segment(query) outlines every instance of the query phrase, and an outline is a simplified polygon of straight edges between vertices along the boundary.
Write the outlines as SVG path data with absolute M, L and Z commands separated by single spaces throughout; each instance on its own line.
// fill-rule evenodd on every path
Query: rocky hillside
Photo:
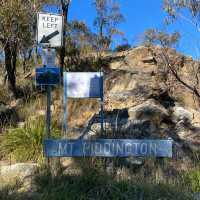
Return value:
M 154 51 L 158 53 L 153 56 L 149 48 L 141 46 L 125 52 L 109 55 L 112 61 L 110 65 L 110 71 L 105 73 L 105 127 L 106 133 L 104 137 L 125 138 L 172 138 L 174 141 L 174 157 L 172 161 L 175 170 L 180 169 L 186 170 L 191 167 L 199 156 L 200 130 L 200 113 L 194 95 L 190 92 L 178 82 L 173 82 L 172 86 L 167 85 L 158 78 L 157 74 L 159 70 L 158 55 L 161 50 L 161 47 L 154 47 Z M 93 100 L 70 100 L 69 115 L 69 124 L 71 128 L 71 137 L 76 138 L 84 133 L 84 138 L 93 137 L 97 137 L 100 131 L 99 116 L 99 110 L 97 101 Z M 177 53 L 174 49 L 170 49 L 170 56 L 176 58 L 176 62 L 180 62 L 182 64 L 180 72 L 186 80 L 191 81 L 186 78 L 190 75 L 188 70 L 191 65 L 199 64 L 190 58 Z M 55 113 L 62 113 L 60 109 L 59 105 L 55 106 Z M 78 128 L 78 131 L 72 127 Z
M 167 139 L 171 138 L 174 141 L 173 158 L 166 161 L 161 159 L 133 158 L 129 158 L 121 160 L 115 164 L 111 160 L 107 162 L 107 171 L 114 171 L 117 178 L 130 179 L 136 175 L 143 177 L 154 177 L 157 181 L 170 179 L 183 171 L 194 169 L 198 166 L 200 153 L 200 111 L 198 107 L 197 100 L 192 93 L 181 84 L 170 77 L 170 81 L 165 81 L 160 77 L 162 66 L 159 54 L 163 50 L 159 47 L 153 47 L 153 54 L 151 49 L 142 46 L 124 52 L 109 54 L 105 55 L 105 59 L 110 61 L 109 66 L 104 67 L 105 75 L 105 102 L 104 107 L 105 111 L 104 115 L 105 119 L 105 132 L 103 136 L 100 136 L 100 131 L 99 108 L 97 100 L 69 100 L 69 117 L 68 121 L 69 125 L 68 137 L 73 138 L 93 138 L 102 137 L 106 138 L 153 139 Z M 198 62 L 192 60 L 192 58 L 184 56 L 178 53 L 174 49 L 169 49 L 170 58 L 174 59 L 179 67 L 181 76 L 188 84 L 192 84 L 191 75 L 191 66 L 199 66 Z M 23 111 L 23 115 L 28 116 L 35 119 L 39 116 L 45 116 L 45 102 L 43 93 L 37 94 L 37 98 L 27 104 Z M 54 90 L 52 106 L 52 111 L 53 119 L 62 130 L 63 117 L 62 94 L 62 88 Z M 62 165 L 66 169 L 65 173 L 70 174 L 83 174 L 86 163 L 71 159 L 62 159 Z M 25 165 L 26 170 L 31 174 L 36 165 L 18 164 L 11 167 L 4 166 L 1 170 L 4 179 L 10 175 L 19 174 L 24 178 L 21 174 Z M 12 103 L 9 105 L 2 105 L 3 112 L 0 115 L 9 112 L 12 117 L 13 108 Z M 16 113 L 23 104 L 23 101 L 18 101 L 14 106 Z M 24 118 L 19 116 L 18 125 L 23 127 Z M 22 166 L 22 171 L 19 167 Z

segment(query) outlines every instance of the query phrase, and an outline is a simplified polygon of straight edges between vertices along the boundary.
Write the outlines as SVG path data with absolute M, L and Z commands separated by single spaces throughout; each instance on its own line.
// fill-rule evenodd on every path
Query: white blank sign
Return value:
M 58 14 L 42 13 L 38 13 L 38 17 L 37 24 L 38 28 L 37 29 L 37 41 L 39 45 L 44 37 L 46 38 L 50 47 L 58 47 L 62 46 L 63 32 L 63 16 Z
M 64 73 L 64 85 L 66 93 L 65 96 L 72 98 L 100 98 L 102 95 L 103 85 L 102 76 L 103 78 L 102 73 L 98 72 L 86 72 L 77 73 L 68 72 Z

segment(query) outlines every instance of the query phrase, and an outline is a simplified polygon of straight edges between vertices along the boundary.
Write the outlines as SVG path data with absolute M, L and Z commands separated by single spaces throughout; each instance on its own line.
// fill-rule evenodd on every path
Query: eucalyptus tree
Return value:
M 0 0 L 0 41 L 1 49 L 3 49 L 5 54 L 5 67 L 7 75 L 8 83 L 8 87 L 12 92 L 17 99 L 18 95 L 18 92 L 16 84 L 16 69 L 17 57 L 20 49 L 29 47 L 29 46 L 33 45 L 35 36 L 36 24 L 36 12 L 40 5 L 43 1 L 37 0 L 39 1 L 33 0 Z
M 173 22 L 176 20 L 184 20 L 184 21 L 189 23 L 196 27 L 199 32 L 200 30 L 200 1 L 198 0 L 163 0 L 163 6 L 164 10 L 168 13 L 168 17 L 166 18 L 166 22 L 169 23 Z M 187 12 L 188 10 L 189 14 L 187 14 L 186 10 Z
M 147 46 L 154 57 L 158 66 L 157 77 L 159 81 L 163 81 L 166 85 L 169 93 L 170 91 L 174 92 L 175 83 L 178 83 L 189 91 L 195 96 L 194 100 L 197 100 L 198 105 L 200 105 L 200 86 L 199 82 L 200 78 L 200 64 L 197 62 L 190 62 L 190 64 L 187 63 L 187 70 L 188 76 L 184 77 L 181 69 L 185 66 L 186 62 L 186 57 L 176 54 L 172 50 L 173 46 L 175 48 L 179 41 L 181 36 L 179 32 L 175 32 L 171 34 L 153 29 L 149 29 L 145 31 L 144 38 L 144 44 Z M 157 49 L 151 46 L 156 44 L 161 46 L 160 51 L 157 51 Z
M 62 6 L 62 10 L 64 18 L 64 24 L 63 39 L 63 45 L 60 50 L 60 61 L 61 71 L 63 71 L 65 63 L 66 46 L 66 38 L 68 30 L 67 31 L 68 27 L 68 19 L 69 9 L 71 1 L 72 0 L 60 0 L 61 6 Z
M 164 21 L 168 24 L 172 23 L 178 20 L 182 20 L 185 23 L 190 23 L 194 28 L 197 32 L 200 32 L 200 1 L 198 0 L 163 0 L 163 6 L 164 10 L 168 13 L 166 20 Z M 172 67 L 171 63 L 168 62 L 168 67 L 170 67 L 172 73 L 178 82 L 185 86 L 188 90 L 192 92 L 197 99 L 200 106 L 200 65 L 195 66 L 187 66 L 192 69 L 190 69 L 192 76 L 191 74 L 192 83 L 188 83 L 188 81 L 183 79 L 179 74 L 177 70 L 174 70 L 177 68 Z
M 120 7 L 118 1 L 114 0 L 95 0 L 93 3 L 95 7 L 97 16 L 96 17 L 94 21 L 94 26 L 96 27 L 97 31 L 97 36 L 98 50 L 103 51 L 101 50 L 106 50 L 109 48 L 112 41 L 114 35 L 123 35 L 123 33 L 118 30 L 117 27 L 120 23 L 124 21 L 124 18 L 121 12 L 120 11 Z

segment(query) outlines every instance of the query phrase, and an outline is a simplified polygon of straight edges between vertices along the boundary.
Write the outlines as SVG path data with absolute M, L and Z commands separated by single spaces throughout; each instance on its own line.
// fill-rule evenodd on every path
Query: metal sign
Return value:
M 60 83 L 60 68 L 56 67 L 42 67 L 44 68 L 39 67 L 41 68 L 36 68 L 36 85 L 56 85 Z
M 76 73 L 70 72 L 65 72 L 64 75 L 64 88 L 67 92 L 67 97 L 72 98 L 101 98 L 103 94 L 103 73 L 99 72 L 74 72 Z
M 58 47 L 62 46 L 63 34 L 63 16 L 58 14 L 42 13 L 38 13 L 37 26 L 37 40 L 38 44 L 39 44 L 51 47 Z
M 64 88 L 64 95 L 63 99 L 64 107 L 64 118 L 63 116 L 64 130 L 66 133 L 67 129 L 67 103 L 67 99 L 70 98 L 100 98 L 101 100 L 101 106 L 100 104 L 101 110 L 101 131 L 103 131 L 103 73 L 101 72 L 75 72 L 77 73 L 71 72 L 64 72 L 63 78 Z
M 56 50 L 54 49 L 48 48 L 46 49 L 42 49 L 41 55 L 42 61 L 43 66 L 54 67 L 56 66 Z
M 49 13 L 62 14 L 62 6 L 58 4 L 44 4 L 42 7 L 42 12 Z
M 146 156 L 155 157 L 167 157 L 172 158 L 172 140 L 138 140 L 116 139 L 108 139 L 86 140 L 53 140 L 49 139 L 44 141 L 44 150 L 45 156 L 50 157 L 128 157 L 132 156 L 137 157 L 148 157 Z

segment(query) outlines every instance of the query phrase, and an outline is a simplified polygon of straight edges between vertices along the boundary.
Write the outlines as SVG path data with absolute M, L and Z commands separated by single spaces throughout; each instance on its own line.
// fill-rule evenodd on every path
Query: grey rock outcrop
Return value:
M 12 165 L 0 166 L 0 177 L 5 181 L 11 181 L 12 183 L 12 180 L 20 179 L 22 181 L 26 178 L 28 178 L 33 175 L 37 171 L 38 167 L 38 164 L 30 163 L 19 163 Z

